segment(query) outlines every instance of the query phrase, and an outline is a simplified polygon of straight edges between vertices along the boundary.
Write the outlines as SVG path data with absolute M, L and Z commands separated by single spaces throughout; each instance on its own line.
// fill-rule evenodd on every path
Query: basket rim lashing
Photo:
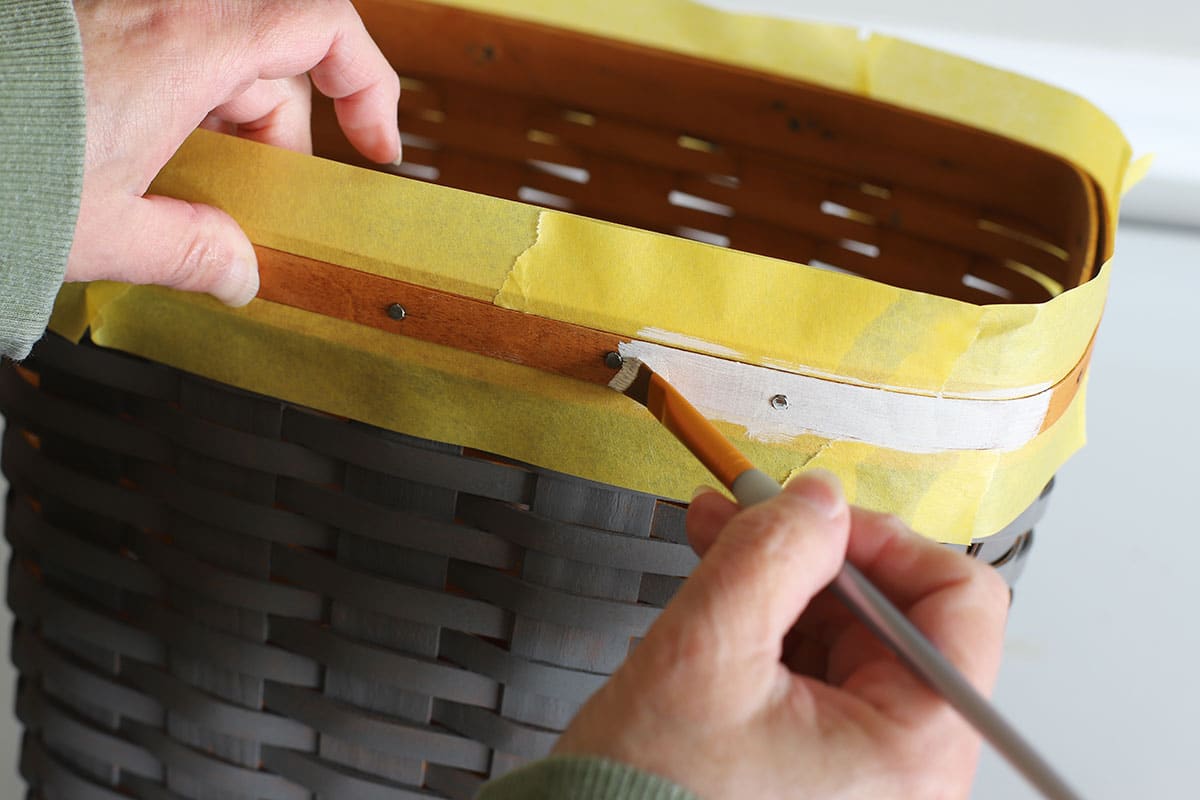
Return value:
M 208 135 L 195 136 L 155 185 L 155 191 L 214 202 L 238 218 L 264 255 L 264 295 L 303 309 L 313 306 L 271 291 L 296 289 L 296 280 L 273 280 L 268 251 L 326 265 L 351 291 L 311 293 L 334 305 L 319 316 L 259 302 L 236 314 L 154 290 L 101 287 L 67 293 L 55 328 L 74 339 L 91 324 L 94 340 L 244 387 L 438 441 L 451 441 L 581 476 L 681 498 L 706 477 L 675 444 L 604 392 L 472 356 L 458 343 L 366 332 L 328 317 L 353 318 L 405 335 L 419 327 L 421 307 L 394 321 L 374 302 L 355 307 L 353 286 L 376 277 L 614 336 L 634 354 L 665 351 L 682 364 L 744 364 L 757 392 L 784 375 L 802 375 L 782 428 L 762 427 L 764 402 L 734 398 L 751 416 L 714 412 L 752 458 L 781 480 L 805 466 L 825 466 L 840 475 L 854 501 L 898 513 L 928 535 L 959 542 L 999 530 L 1030 503 L 1082 438 L 1082 376 L 1107 283 L 1107 270 L 1087 281 L 1110 249 L 1108 185 L 1062 158 L 986 130 L 798 80 L 455 7 L 395 1 L 358 4 L 383 50 L 411 80 L 402 100 L 401 127 L 422 139 L 408 157 L 475 194 L 357 171 Z M 879 441 L 853 427 L 813 426 L 795 395 L 840 398 L 861 389 L 893 410 L 883 432 L 976 426 L 971 413 L 1019 408 L 991 426 L 1009 431 L 1014 418 L 1029 432 L 1005 439 Z M 519 197 L 522 188 L 552 190 L 582 212 L 603 212 L 640 230 L 483 196 Z M 755 242 L 772 254 L 810 260 L 837 250 L 872 281 L 737 251 Z M 989 285 L 1041 303 L 975 304 L 879 282 L 887 276 L 898 284 L 932 280 L 925 288 L 985 301 Z M 721 249 L 652 232 L 681 227 L 726 235 L 734 249 Z M 671 191 L 711 200 L 732 210 L 720 215 L 670 202 Z M 315 141 L 319 152 L 343 155 L 318 109 Z M 572 189 L 548 165 L 587 171 L 587 181 Z M 619 192 L 633 177 L 649 182 L 652 192 Z M 929 414 L 906 411 L 928 400 Z M 833 418 L 846 402 L 830 398 Z M 829 203 L 850 213 L 825 213 Z

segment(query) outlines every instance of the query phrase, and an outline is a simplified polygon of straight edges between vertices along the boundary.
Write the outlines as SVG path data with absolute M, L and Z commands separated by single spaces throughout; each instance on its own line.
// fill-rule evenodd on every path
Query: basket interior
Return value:
M 858 275 L 900 287 L 978 303 L 1040 302 L 1091 278 L 1102 243 L 1095 188 L 1085 174 L 1057 157 L 986 132 L 812 84 L 512 19 L 404 0 L 368 0 L 357 4 L 366 24 L 404 80 L 399 122 L 405 144 L 405 164 L 391 169 L 405 176 Z M 340 134 L 329 101 L 314 100 L 314 150 L 320 155 L 368 167 Z

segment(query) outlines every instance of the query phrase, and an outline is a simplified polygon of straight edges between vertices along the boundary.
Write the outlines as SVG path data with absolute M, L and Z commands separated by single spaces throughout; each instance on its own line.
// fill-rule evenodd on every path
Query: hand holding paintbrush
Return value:
M 918 679 L 828 591 L 821 591 L 848 557 L 905 606 L 976 687 L 989 689 L 998 669 L 1008 590 L 991 569 L 914 534 L 890 517 L 849 508 L 833 478 L 812 472 L 790 483 L 780 495 L 745 511 L 714 490 L 697 495 L 687 515 L 688 535 L 702 561 L 624 664 L 579 713 L 556 747 L 557 754 L 600 756 L 641 769 L 605 773 L 609 780 L 629 789 L 600 797 L 694 798 L 652 785 L 645 772 L 666 778 L 706 800 L 797 798 L 804 800 L 961 800 L 968 796 L 980 743 L 969 725 Z M 578 759 L 558 763 L 561 770 L 581 769 Z
M 877 638 L 894 651 L 913 674 L 948 702 L 1047 797 L 1056 800 L 1072 800 L 1077 796 L 1038 753 L 997 713 L 963 675 L 857 568 L 847 561 L 832 575 L 831 590 Z M 743 507 L 756 505 L 780 495 L 780 487 L 768 476 L 753 467 L 748 460 L 660 376 L 645 365 L 631 359 L 609 385 L 646 406 L 731 491 Z

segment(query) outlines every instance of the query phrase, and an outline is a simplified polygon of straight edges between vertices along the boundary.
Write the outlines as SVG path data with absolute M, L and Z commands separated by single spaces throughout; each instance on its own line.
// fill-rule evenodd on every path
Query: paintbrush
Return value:
M 845 563 L 831 584 L 832 590 L 859 619 L 896 653 L 913 672 L 951 705 L 1046 797 L 1055 800 L 1081 800 L 1062 778 L 895 606 L 852 564 Z M 756 468 L 733 444 L 661 376 L 636 358 L 626 359 L 608 385 L 643 405 L 699 459 L 744 507 L 764 501 L 780 493 L 780 486 L 769 476 Z

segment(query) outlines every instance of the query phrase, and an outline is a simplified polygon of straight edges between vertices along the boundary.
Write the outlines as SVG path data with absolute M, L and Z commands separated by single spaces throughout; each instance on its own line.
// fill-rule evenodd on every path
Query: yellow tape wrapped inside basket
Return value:
M 204 132 L 194 135 L 155 183 L 153 191 L 217 205 L 236 217 L 257 245 L 361 275 L 403 282 L 464 300 L 460 333 L 479 323 L 469 310 L 489 307 L 606 335 L 665 374 L 758 464 L 781 481 L 809 466 L 836 472 L 854 503 L 895 512 L 925 534 L 959 544 L 1000 530 L 1035 499 L 1060 465 L 1082 444 L 1087 355 L 1104 304 L 1117 205 L 1129 162 L 1129 147 L 1113 123 L 1085 101 L 1042 84 L 885 37 L 862 39 L 851 29 L 734 16 L 677 0 L 627 4 L 525 0 L 363 0 L 359 12 L 405 81 L 400 116 L 407 162 L 391 175 Z M 154 288 L 95 284 L 64 289 L 52 324 L 58 332 L 143 356 L 234 385 L 365 422 L 667 497 L 686 498 L 706 473 L 644 410 L 603 387 L 406 334 L 403 321 L 373 325 L 264 299 L 233 311 L 205 298 Z M 317 104 L 314 135 L 318 155 L 357 164 L 325 105 Z M 548 335 L 529 347 L 552 352 L 560 343 Z

